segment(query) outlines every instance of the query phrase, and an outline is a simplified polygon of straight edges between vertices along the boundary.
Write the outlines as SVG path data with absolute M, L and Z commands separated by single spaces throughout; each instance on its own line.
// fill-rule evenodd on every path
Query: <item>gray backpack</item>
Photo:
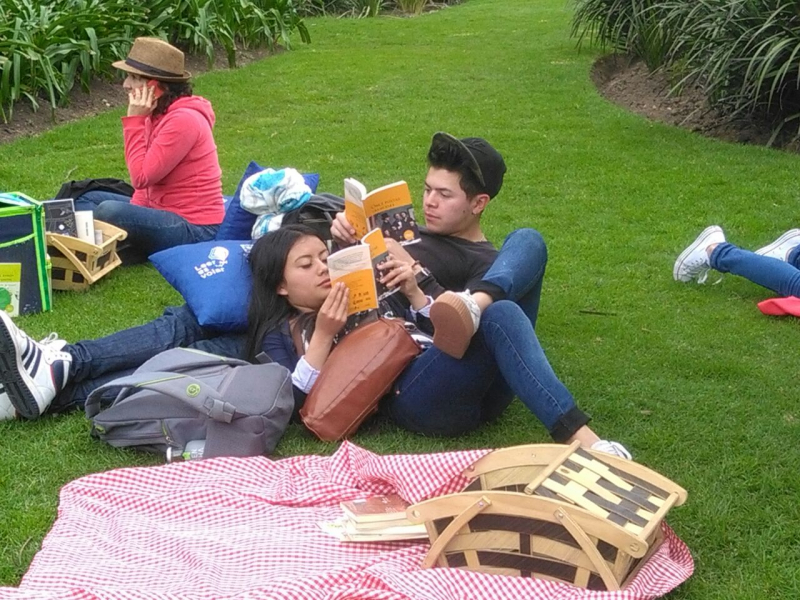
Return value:
M 294 409 L 291 375 L 286 368 L 277 364 L 254 365 L 241 360 L 222 357 L 191 349 L 179 348 L 165 351 L 145 362 L 131 375 L 116 379 L 93 390 L 85 404 L 86 415 L 92 422 L 92 435 L 116 447 L 133 447 L 156 453 L 177 456 L 184 452 L 189 442 L 202 447 L 202 457 L 225 456 L 253 456 L 271 453 L 285 431 Z M 112 396 L 112 404 L 101 411 L 101 404 Z

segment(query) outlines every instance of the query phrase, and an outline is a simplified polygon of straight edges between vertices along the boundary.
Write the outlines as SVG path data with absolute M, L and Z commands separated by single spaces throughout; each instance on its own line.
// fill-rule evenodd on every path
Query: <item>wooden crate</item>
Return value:
M 94 283 L 120 265 L 121 261 L 117 252 L 117 243 L 128 236 L 125 231 L 105 222 L 94 220 L 95 231 L 101 231 L 103 235 L 103 243 L 99 245 L 89 243 L 74 237 L 51 233 L 46 234 L 48 250 L 52 264 L 52 288 L 58 290 L 85 291 Z
M 529 576 L 562 581 L 593 590 L 618 590 L 623 588 L 662 542 L 661 523 L 668 510 L 686 501 L 686 492 L 670 480 L 642 465 L 603 453 L 582 449 L 577 442 L 569 446 L 550 444 L 518 446 L 491 452 L 464 471 L 464 475 L 474 479 L 464 492 L 432 499 L 410 507 L 407 513 L 412 522 L 426 524 L 432 545 L 422 567 L 440 565 L 508 575 Z

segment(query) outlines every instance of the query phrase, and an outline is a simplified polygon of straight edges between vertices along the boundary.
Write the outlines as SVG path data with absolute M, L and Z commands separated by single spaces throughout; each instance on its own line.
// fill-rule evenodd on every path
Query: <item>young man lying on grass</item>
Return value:
M 582 445 L 630 458 L 629 453 L 618 443 L 602 440 L 588 427 L 589 417 L 576 406 L 574 399 L 552 370 L 534 332 L 547 256 L 542 236 L 532 228 L 513 231 L 498 252 L 482 233 L 481 217 L 490 200 L 500 192 L 507 167 L 501 155 L 483 138 L 458 139 L 445 133 L 435 134 L 429 151 L 423 205 L 427 229 L 422 229 L 420 242 L 405 247 L 388 240 L 391 263 L 384 282 L 388 287 L 403 287 L 413 292 L 405 307 L 416 317 L 429 318 L 433 326 L 433 348 L 422 353 L 397 380 L 404 392 L 394 394 L 387 408 L 391 418 L 406 429 L 429 435 L 461 435 L 499 416 L 516 395 L 536 414 L 557 442 L 579 440 Z M 103 383 L 127 374 L 157 353 L 173 347 L 190 347 L 226 356 L 244 356 L 245 334 L 221 334 L 201 327 L 186 305 L 167 309 L 162 316 L 146 324 L 101 338 L 71 344 L 52 338 L 37 343 L 18 328 L 3 314 L 0 319 L 0 412 L 29 419 L 83 405 L 89 393 Z M 334 238 L 342 245 L 355 243 L 355 231 L 340 212 L 331 227 Z M 309 378 L 295 372 L 294 382 Z

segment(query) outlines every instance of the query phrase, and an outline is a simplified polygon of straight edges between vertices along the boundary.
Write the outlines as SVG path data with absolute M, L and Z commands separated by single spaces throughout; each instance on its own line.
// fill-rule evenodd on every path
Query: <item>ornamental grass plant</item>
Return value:
M 670 72 L 677 90 L 687 81 L 701 84 L 710 103 L 734 117 L 755 117 L 768 119 L 774 123 L 776 136 L 786 125 L 793 125 L 800 137 L 800 11 L 796 0 L 576 0 L 572 34 L 583 41 L 643 59 L 650 69 L 664 68 Z

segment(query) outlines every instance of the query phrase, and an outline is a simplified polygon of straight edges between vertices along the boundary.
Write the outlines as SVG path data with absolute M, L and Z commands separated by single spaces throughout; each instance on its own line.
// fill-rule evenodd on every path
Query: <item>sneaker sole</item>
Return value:
M 445 292 L 431 305 L 430 318 L 434 326 L 433 345 L 444 353 L 456 359 L 461 359 L 466 351 L 474 334 L 474 327 L 470 311 L 459 298 L 453 292 Z
M 800 229 L 792 229 L 785 233 L 772 243 L 753 252 L 758 255 L 766 255 L 768 254 L 793 237 L 800 237 Z M 778 260 L 784 260 L 783 258 Z
M 40 415 L 40 404 L 29 389 L 36 386 L 22 366 L 22 360 L 6 320 L 10 318 L 0 313 L 0 379 L 3 383 L 10 401 L 18 413 L 25 419 L 37 419 Z
M 691 279 L 686 280 L 678 278 L 678 273 L 686 259 L 693 252 L 705 242 L 712 233 L 714 233 L 720 229 L 718 226 L 709 226 L 701 232 L 694 242 L 689 246 L 680 254 L 675 263 L 673 269 L 673 280 L 685 282 L 691 281 Z

